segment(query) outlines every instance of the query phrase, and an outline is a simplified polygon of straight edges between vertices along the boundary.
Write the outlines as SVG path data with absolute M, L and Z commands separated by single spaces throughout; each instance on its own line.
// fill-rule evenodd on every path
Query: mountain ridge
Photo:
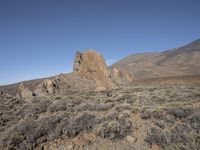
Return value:
M 191 75 L 200 74 L 199 67 L 200 69 L 200 41 L 199 39 L 181 47 L 167 50 L 160 52 L 147 53 L 137 54 L 133 54 L 126 57 L 120 60 L 111 66 L 111 68 L 116 67 L 125 69 L 130 71 L 132 75 L 139 79 L 147 78 L 160 77 L 184 75 Z

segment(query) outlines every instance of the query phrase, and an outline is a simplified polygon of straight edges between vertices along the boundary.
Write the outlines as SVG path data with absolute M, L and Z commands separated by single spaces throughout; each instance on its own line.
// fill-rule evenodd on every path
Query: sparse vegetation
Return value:
M 199 99 L 200 98 L 197 94 L 191 98 L 191 92 L 198 93 L 200 89 L 199 87 L 186 87 L 182 88 L 178 87 L 173 87 L 169 88 L 165 87 L 139 87 L 130 86 L 126 87 L 121 87 L 120 89 L 109 91 L 109 94 L 105 92 L 70 92 L 70 96 L 63 95 L 58 98 L 53 96 L 45 97 L 35 97 L 31 100 L 27 101 L 3 94 L 0 95 L 1 106 L 0 115 L 0 149 L 10 149 L 14 148 L 23 149 L 33 149 L 40 146 L 54 141 L 61 138 L 72 140 L 83 133 L 92 133 L 96 135 L 98 139 L 108 139 L 114 142 L 117 141 L 124 141 L 128 135 L 135 136 L 134 138 L 139 138 L 140 130 L 145 131 L 142 141 L 148 144 L 157 144 L 162 148 L 167 150 L 176 149 L 199 149 L 200 116 L 199 112 L 200 108 Z M 138 126 L 138 119 L 134 117 L 138 115 L 140 119 Z M 169 96 L 173 93 L 177 93 L 173 97 Z

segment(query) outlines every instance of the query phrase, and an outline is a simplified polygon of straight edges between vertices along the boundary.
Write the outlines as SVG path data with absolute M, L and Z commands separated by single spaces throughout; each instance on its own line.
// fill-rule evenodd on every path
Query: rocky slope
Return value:
M 132 75 L 136 78 L 138 79 L 151 78 L 163 77 L 172 76 L 191 75 L 200 74 L 200 40 L 196 40 L 196 41 L 182 47 L 165 51 L 164 52 L 152 53 L 147 53 L 141 54 L 131 55 L 119 61 L 112 66 L 112 68 L 116 67 L 121 68 L 125 70 L 129 70 Z

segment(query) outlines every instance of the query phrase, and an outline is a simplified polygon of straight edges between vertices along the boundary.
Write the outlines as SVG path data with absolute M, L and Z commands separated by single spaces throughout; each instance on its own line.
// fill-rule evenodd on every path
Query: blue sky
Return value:
M 200 1 L 198 0 L 0 0 L 0 84 L 7 84 L 25 80 L 51 76 L 61 73 L 71 72 L 75 53 L 78 50 L 82 51 L 89 48 L 93 48 L 103 54 L 107 62 L 112 63 L 116 60 L 120 59 L 130 54 L 148 52 L 160 51 L 181 46 L 195 40 L 200 38 Z

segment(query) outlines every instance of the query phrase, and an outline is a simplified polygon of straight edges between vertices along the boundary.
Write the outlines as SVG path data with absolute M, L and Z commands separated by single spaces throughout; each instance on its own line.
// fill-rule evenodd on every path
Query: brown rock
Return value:
M 74 146 L 72 145 L 68 145 L 67 148 L 67 150 L 75 149 L 74 148 Z
M 42 87 L 47 91 L 45 92 L 51 94 L 55 93 L 55 91 L 57 87 L 57 85 L 55 81 L 48 79 L 44 81 Z
M 127 138 L 125 138 L 127 142 L 132 143 L 136 142 L 137 140 L 138 139 L 129 135 L 127 136 L 125 137 Z
M 127 71 L 123 69 L 120 69 L 115 67 L 115 68 L 112 69 L 112 77 L 117 83 L 130 82 L 134 80 L 134 77 Z
M 87 145 L 90 144 L 90 141 L 84 137 L 82 136 L 78 136 L 76 137 L 72 140 L 72 142 L 73 146 L 77 148 L 82 148 Z
M 27 86 L 23 83 L 21 83 L 18 88 L 18 91 L 16 96 L 19 98 L 29 98 L 33 96 L 33 92 L 31 92 Z
M 93 133 L 83 133 L 85 134 L 80 134 L 73 139 L 72 141 L 72 145 L 69 147 L 76 148 L 74 147 L 78 148 L 82 148 L 85 147 L 85 146 L 90 144 L 95 141 L 96 137 L 97 136 Z
M 82 53 L 78 52 L 76 54 L 76 58 L 75 56 L 73 71 L 74 69 L 74 74 L 81 76 L 82 78 L 89 79 L 95 81 L 97 91 L 98 90 L 104 90 L 113 88 L 115 85 L 111 78 L 111 76 L 110 72 L 107 67 L 104 59 L 101 54 L 96 52 L 93 50 L 89 50 L 87 51 Z
M 93 133 L 86 133 L 85 132 L 84 137 L 90 141 L 91 142 L 95 141 L 96 137 L 97 136 Z
M 34 90 L 34 94 L 35 92 L 37 96 L 47 96 L 49 94 L 53 94 L 57 92 L 59 90 L 58 85 L 58 78 L 57 80 L 55 79 L 47 79 L 45 80 L 37 86 L 38 87 Z

